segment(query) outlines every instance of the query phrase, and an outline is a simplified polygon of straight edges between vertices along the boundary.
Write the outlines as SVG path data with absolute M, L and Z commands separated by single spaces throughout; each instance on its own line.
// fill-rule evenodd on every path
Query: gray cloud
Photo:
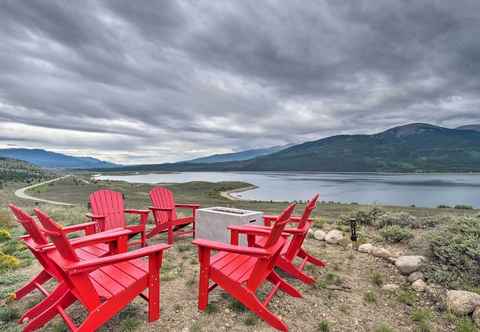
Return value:
M 300 2 L 276 1 L 87 1 L 77 2 L 4 0 L 0 5 L 0 146 L 12 144 L 46 148 L 76 154 L 88 154 L 124 163 L 157 162 L 180 160 L 207 154 L 302 141 L 343 133 L 371 133 L 404 123 L 420 121 L 449 126 L 480 122 L 480 45 L 478 41 L 480 4 L 477 0 L 447 1 L 304 1 Z

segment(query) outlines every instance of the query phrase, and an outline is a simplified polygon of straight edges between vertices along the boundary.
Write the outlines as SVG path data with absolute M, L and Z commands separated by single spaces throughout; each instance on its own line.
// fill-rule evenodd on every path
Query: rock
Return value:
M 477 306 L 473 313 L 472 318 L 476 325 L 480 328 L 480 306 Z
M 318 240 L 323 241 L 325 240 L 326 234 L 323 230 L 316 230 L 313 235 L 314 238 Z
M 447 308 L 456 314 L 460 316 L 468 315 L 473 312 L 475 308 L 480 306 L 480 295 L 472 292 L 455 290 L 449 290 L 447 293 Z
M 412 283 L 412 287 L 415 291 L 420 292 L 424 292 L 427 286 L 427 284 L 421 279 L 419 279 Z
M 358 247 L 358 251 L 364 253 L 370 253 L 374 247 L 373 245 L 369 243 L 364 243 L 366 244 L 363 244 Z
M 400 288 L 400 286 L 396 284 L 386 284 L 382 286 L 382 289 L 388 291 L 394 291 Z
M 420 279 L 423 279 L 423 273 L 419 272 L 414 272 L 412 273 L 408 276 L 407 280 L 412 283 Z
M 343 240 L 343 234 L 341 231 L 337 230 L 332 230 L 328 232 L 325 237 L 325 241 L 330 244 L 336 244 Z
M 377 247 L 373 247 L 373 248 L 370 253 L 372 255 L 376 257 L 384 258 L 388 258 L 392 256 L 391 252 L 388 250 L 383 248 Z
M 406 274 L 410 274 L 419 270 L 425 260 L 425 257 L 421 256 L 399 256 L 396 261 L 395 264 L 401 273 Z

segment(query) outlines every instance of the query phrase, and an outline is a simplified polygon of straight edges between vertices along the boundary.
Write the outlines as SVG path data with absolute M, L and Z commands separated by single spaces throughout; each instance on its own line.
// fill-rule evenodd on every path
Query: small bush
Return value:
M 455 332 L 474 332 L 478 331 L 475 326 L 474 322 L 468 317 L 465 317 L 460 319 L 456 322 Z
M 428 309 L 417 309 L 413 310 L 411 315 L 411 319 L 416 322 L 429 321 L 432 319 L 433 315 L 432 311 Z
M 434 232 L 429 236 L 430 246 L 430 264 L 426 267 L 425 272 L 428 278 L 434 281 L 448 286 L 453 288 L 480 285 L 480 220 L 475 218 L 463 217 L 454 219 L 449 223 L 444 225 L 438 231 Z
M 391 327 L 384 323 L 383 323 L 379 325 L 375 328 L 374 332 L 375 331 L 376 332 L 394 332 L 394 331 Z
M 399 226 L 415 228 L 420 228 L 423 226 L 417 220 L 417 218 L 405 212 L 398 212 L 396 213 L 386 213 L 380 216 L 377 220 L 375 224 L 376 228 L 382 228 L 386 226 L 395 226 L 393 225 Z
M 384 211 L 376 207 L 368 211 L 359 211 L 354 214 L 347 217 L 343 217 L 341 221 L 345 224 L 348 224 L 350 219 L 352 219 L 352 218 L 356 220 L 358 225 L 371 225 L 375 224 L 377 220 L 384 212 Z
M 383 227 L 380 231 L 380 234 L 387 242 L 396 243 L 405 241 L 413 237 L 413 234 L 407 229 L 397 225 L 393 225 L 391 226 L 387 226 Z
M 16 269 L 16 268 L 20 267 L 20 261 L 15 257 L 4 253 L 0 251 L 0 271 L 3 271 L 11 269 Z
M 219 312 L 218 306 L 216 305 L 217 304 L 212 303 L 208 304 L 205 310 L 205 313 L 209 314 L 213 314 Z
M 440 209 L 446 209 L 451 208 L 451 207 L 447 205 L 441 204 L 442 205 L 438 205 L 437 208 Z
M 376 295 L 371 291 L 369 291 L 364 294 L 364 301 L 368 303 L 375 303 L 377 302 Z
M 3 209 L 0 209 L 0 227 L 4 228 L 8 228 L 7 229 L 13 226 L 13 223 L 12 218 L 10 214 L 7 210 Z
M 470 205 L 465 205 L 461 204 L 459 205 L 455 205 L 454 208 L 457 209 L 467 210 L 471 210 L 474 208 Z
M 397 298 L 399 302 L 410 306 L 414 305 L 417 299 L 417 295 L 414 290 L 408 289 L 400 289 L 397 294 Z
M 7 322 L 9 322 L 17 320 L 19 317 L 20 319 L 20 313 L 18 310 L 18 309 L 6 306 L 4 307 L 0 307 L 0 321 Z
M 317 331 L 322 332 L 329 332 L 330 330 L 330 325 L 328 321 L 324 320 L 322 320 L 318 325 Z
M 7 229 L 1 228 L 0 231 L 0 242 L 5 242 L 3 241 L 10 240 L 12 238 L 10 233 Z
M 382 274 L 378 272 L 375 272 L 370 275 L 370 279 L 372 283 L 373 284 L 378 287 L 382 287 L 384 283 L 383 276 Z

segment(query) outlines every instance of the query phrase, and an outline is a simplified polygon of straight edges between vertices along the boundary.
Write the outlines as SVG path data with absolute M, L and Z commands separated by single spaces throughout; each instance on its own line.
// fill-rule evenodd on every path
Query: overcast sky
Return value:
M 311 140 L 342 133 L 371 133 L 410 122 L 426 122 L 450 127 L 480 122 L 480 1 L 365 0 L 299 1 L 224 1 L 131 1 L 62 1 L 0 0 L 0 147 L 38 147 L 78 155 L 87 155 L 122 163 L 143 163 L 175 161 L 211 154 Z

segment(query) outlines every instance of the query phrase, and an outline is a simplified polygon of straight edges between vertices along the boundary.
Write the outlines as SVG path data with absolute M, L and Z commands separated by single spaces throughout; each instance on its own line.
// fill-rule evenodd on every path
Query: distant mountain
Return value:
M 239 161 L 252 159 L 257 157 L 271 154 L 285 149 L 293 145 L 289 144 L 290 145 L 276 146 L 267 148 L 255 149 L 247 150 L 234 153 L 219 154 L 215 154 L 210 156 L 198 158 L 191 160 L 185 162 L 191 163 L 207 163 L 205 164 L 220 162 Z
M 0 157 L 0 184 L 3 182 L 27 182 L 27 183 L 40 180 L 45 180 L 49 179 L 53 177 L 53 173 L 45 171 L 38 167 L 24 161 L 17 160 L 8 158 Z
M 466 125 L 458 127 L 455 129 L 464 130 L 469 130 L 480 131 L 480 124 L 474 124 L 470 125 Z
M 415 123 L 393 128 L 377 134 L 369 135 L 340 135 L 295 145 L 275 153 L 248 160 L 203 164 L 185 162 L 169 164 L 128 166 L 114 169 L 125 171 L 314 171 L 339 172 L 480 172 L 480 132 L 460 129 L 451 129 L 420 123 Z
M 43 168 L 58 169 L 67 169 L 80 168 L 84 169 L 95 168 L 103 168 L 118 167 L 119 165 L 89 157 L 76 157 L 39 149 L 9 148 L 11 149 L 0 149 L 0 157 L 6 157 L 25 161 Z

